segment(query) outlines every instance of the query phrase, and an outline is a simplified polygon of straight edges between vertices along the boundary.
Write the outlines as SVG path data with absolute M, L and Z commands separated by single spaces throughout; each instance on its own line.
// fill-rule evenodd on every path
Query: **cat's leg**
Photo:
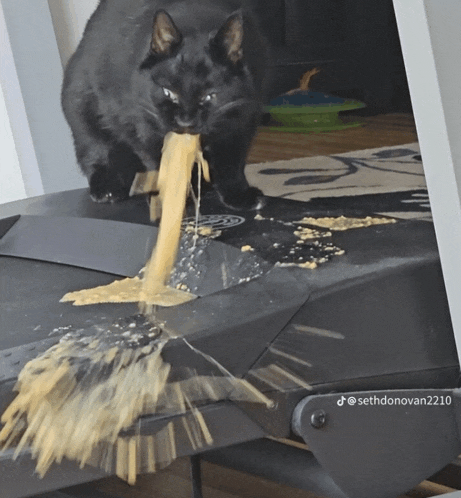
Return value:
M 114 140 L 110 132 L 99 128 L 97 120 L 92 118 L 88 113 L 82 117 L 80 109 L 73 109 L 72 112 L 65 112 L 72 131 L 77 159 L 83 173 L 88 178 L 91 198 L 96 202 L 117 202 L 127 198 L 136 172 L 146 171 L 145 164 L 129 145 Z
M 137 172 L 141 172 L 147 170 L 137 154 L 127 145 L 120 143 L 114 143 L 109 149 L 107 153 L 107 161 L 95 163 L 91 164 L 91 172 L 88 176 L 91 198 L 96 202 L 118 202 L 127 199 L 135 176 Z
M 204 156 L 209 162 L 212 182 L 214 187 L 217 191 L 223 203 L 234 209 L 260 209 L 263 205 L 263 193 L 257 188 L 249 185 L 245 176 L 244 171 L 248 150 L 251 144 L 252 134 L 246 135 L 236 135 L 222 139 L 215 137 L 206 144 L 204 148 Z
M 86 176 L 88 180 L 91 197 L 93 201 L 102 203 L 109 202 L 118 202 L 127 199 L 136 173 L 146 170 L 144 165 L 136 154 L 132 151 L 130 147 L 121 143 L 107 144 L 103 142 L 91 141 L 86 140 L 83 147 L 82 142 L 75 140 L 77 158 L 83 172 Z
M 77 78 L 64 83 L 62 97 L 62 108 L 72 132 L 77 160 L 82 171 L 88 180 L 92 199 L 96 202 L 116 202 L 127 198 L 135 175 L 138 172 L 147 170 L 144 163 L 128 144 L 123 143 L 109 127 L 103 124 L 98 112 L 98 102 L 96 97 L 88 88 L 82 89 L 74 86 L 82 80 Z

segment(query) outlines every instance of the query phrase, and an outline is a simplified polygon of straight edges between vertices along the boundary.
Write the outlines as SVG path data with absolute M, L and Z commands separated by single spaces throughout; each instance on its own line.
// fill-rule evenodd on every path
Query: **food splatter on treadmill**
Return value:
M 84 305 L 101 303 L 132 302 L 141 302 L 148 308 L 154 305 L 172 306 L 192 300 L 197 297 L 190 293 L 167 285 L 177 255 L 181 233 L 181 226 L 193 168 L 197 162 L 205 180 L 210 181 L 208 165 L 203 157 L 200 147 L 200 135 L 178 134 L 172 132 L 166 134 L 156 187 L 158 195 L 161 218 L 156 244 L 150 260 L 147 264 L 143 278 L 135 277 L 117 281 L 105 286 L 68 293 L 62 298 L 62 302 L 72 302 L 76 305 Z
M 165 346 L 172 338 L 169 332 L 140 314 L 118 320 L 98 332 L 98 325 L 84 332 L 68 332 L 56 345 L 25 365 L 14 388 L 18 395 L 2 415 L 1 421 L 4 425 L 0 433 L 0 451 L 15 447 L 14 458 L 18 458 L 23 450 L 30 449 L 33 458 L 37 459 L 36 472 L 43 477 L 53 463 L 59 463 L 65 458 L 79 462 L 82 468 L 87 464 L 100 467 L 134 484 L 138 473 L 153 472 L 171 463 L 177 457 L 176 444 L 178 436 L 188 439 L 194 451 L 213 444 L 213 438 L 207 423 L 207 416 L 200 411 L 200 405 L 225 399 L 258 403 L 271 407 L 274 403 L 245 379 L 236 378 L 217 362 L 190 345 L 186 338 L 182 339 L 186 345 L 210 363 L 209 375 L 199 375 L 190 369 L 185 375 L 183 365 L 171 365 L 163 360 L 162 353 Z M 133 424 L 143 415 L 172 416 L 171 421 L 162 429 L 151 435 L 141 435 Z
M 358 228 L 368 227 L 374 225 L 388 224 L 395 223 L 396 219 L 381 217 L 375 217 L 369 216 L 362 218 L 339 216 L 341 217 L 322 217 L 318 218 L 310 217 L 305 217 L 297 223 L 312 225 L 330 229 L 334 231 L 340 231 Z
M 115 321 L 104 328 L 66 333 L 57 344 L 27 364 L 20 373 L 15 389 L 17 396 L 2 415 L 3 428 L 0 432 L 0 450 L 15 448 L 15 458 L 27 447 L 37 461 L 37 472 L 43 477 L 53 463 L 59 463 L 65 458 L 100 467 L 134 484 L 138 473 L 155 471 L 171 463 L 177 456 L 177 440 L 187 438 L 194 452 L 213 444 L 213 436 L 201 407 L 205 403 L 228 399 L 262 404 L 271 409 L 274 401 L 245 379 L 236 378 L 215 360 L 192 346 L 180 332 L 168 330 L 148 313 Z M 173 304 L 195 298 L 184 287 L 171 288 L 166 285 L 177 254 L 182 219 L 193 163 L 200 162 L 204 179 L 210 178 L 206 164 L 201 155 L 198 136 L 172 134 L 167 137 L 157 182 L 160 202 L 154 211 L 162 210 L 157 246 L 143 276 L 116 282 L 102 288 L 91 289 L 89 294 L 73 293 L 62 298 L 86 305 L 92 292 L 94 302 L 141 301 L 148 306 L 173 300 Z M 280 263 L 284 266 L 295 265 L 311 269 L 344 251 L 331 243 L 318 240 L 331 238 L 333 231 L 396 222 L 390 219 L 369 217 L 362 219 L 341 217 L 337 218 L 306 218 L 294 223 L 329 229 L 324 231 L 302 226 L 293 231 L 296 241 L 288 251 L 294 255 L 304 245 L 321 246 L 322 257 L 315 260 Z M 306 380 L 290 373 L 290 363 L 302 364 L 300 360 L 287 351 L 277 351 L 278 363 L 248 373 L 271 389 L 284 390 L 288 381 L 293 388 L 311 389 Z M 201 375 L 191 369 L 184 375 L 184 366 L 167 363 L 162 356 L 165 347 L 172 339 L 181 341 L 196 354 L 204 358 L 210 366 L 210 375 Z M 154 434 L 142 435 L 135 424 L 144 415 L 171 416 L 168 423 Z M 253 246 L 243 245 L 241 251 L 253 251 Z M 265 219 L 257 214 L 255 219 Z
M 105 469 L 134 484 L 138 473 L 154 471 L 171 463 L 177 456 L 177 437 L 186 438 L 194 451 L 212 445 L 213 439 L 205 416 L 200 410 L 202 403 L 231 400 L 261 403 L 269 408 L 273 406 L 272 400 L 248 381 L 234 376 L 215 360 L 194 347 L 177 331 L 170 331 L 159 325 L 149 311 L 144 315 L 124 318 L 102 327 L 66 333 L 57 344 L 27 364 L 20 373 L 15 389 L 17 396 L 2 415 L 3 428 L 0 432 L 0 451 L 15 448 L 14 456 L 18 457 L 24 449 L 29 448 L 37 462 L 36 471 L 43 477 L 51 465 L 67 458 L 79 462 L 82 467 L 88 463 Z M 63 299 L 82 304 L 92 302 L 141 301 L 148 305 L 173 300 L 179 295 L 181 301 L 195 297 L 181 287 L 174 289 L 166 286 L 177 253 L 182 217 L 193 164 L 197 160 L 202 166 L 204 179 L 210 178 L 200 152 L 198 137 L 171 134 L 166 140 L 157 183 L 162 214 L 156 248 L 144 276 L 115 282 L 107 286 L 67 295 Z M 190 368 L 184 376 L 184 364 L 176 366 L 163 361 L 162 350 L 171 339 L 183 341 L 191 350 L 209 363 L 210 375 L 200 375 Z M 272 388 L 279 385 L 281 391 L 287 380 L 304 389 L 308 384 L 279 365 L 268 375 L 254 373 Z M 139 434 L 134 425 L 142 415 L 171 416 L 171 421 L 153 435 Z M 291 361 L 287 352 L 282 358 L 286 362 Z
M 345 254 L 344 250 L 334 244 L 331 240 L 335 231 L 342 231 L 369 227 L 375 225 L 389 224 L 396 223 L 397 220 L 391 218 L 367 216 L 362 218 L 341 216 L 337 217 L 305 217 L 301 220 L 291 221 L 264 218 L 261 214 L 257 214 L 254 219 L 260 221 L 278 222 L 284 225 L 296 227 L 293 233 L 297 240 L 292 244 L 276 242 L 272 245 L 281 256 L 275 265 L 282 267 L 289 267 L 293 266 L 313 270 L 319 266 L 331 260 L 333 256 L 340 256 Z

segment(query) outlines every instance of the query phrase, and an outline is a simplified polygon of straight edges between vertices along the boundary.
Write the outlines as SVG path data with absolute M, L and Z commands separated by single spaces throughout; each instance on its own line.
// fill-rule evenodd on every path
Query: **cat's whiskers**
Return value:
M 247 98 L 239 98 L 239 99 L 229 102 L 214 110 L 210 114 L 209 118 L 208 127 L 212 128 L 225 122 L 229 118 L 228 113 L 233 110 L 238 109 L 244 106 L 247 106 L 247 108 L 244 112 L 246 113 L 249 109 L 248 108 L 249 106 L 254 107 L 258 105 L 255 101 Z
M 237 108 L 244 105 L 254 105 L 255 103 L 253 100 L 245 98 L 241 98 L 234 101 L 229 102 L 218 108 L 213 114 L 218 115 L 218 116 L 231 110 L 235 108 Z
M 139 104 L 143 111 L 145 111 L 149 116 L 153 117 L 160 128 L 163 128 L 163 125 L 161 117 L 158 113 L 157 110 L 147 103 L 145 102 L 140 102 Z M 164 134 L 164 130 L 159 130 L 158 134 L 160 135 Z

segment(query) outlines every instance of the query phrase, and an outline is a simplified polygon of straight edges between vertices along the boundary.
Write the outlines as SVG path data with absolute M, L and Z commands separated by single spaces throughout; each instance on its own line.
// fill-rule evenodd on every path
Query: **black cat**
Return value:
M 244 173 L 246 156 L 261 117 L 260 97 L 266 66 L 266 45 L 249 10 L 234 0 L 102 0 L 87 25 L 81 42 L 66 68 L 62 96 L 63 110 L 72 130 L 78 162 L 89 181 L 91 197 L 98 202 L 113 202 L 126 198 L 136 172 L 158 167 L 164 135 L 170 131 L 200 134 L 205 158 L 209 161 L 213 184 L 225 204 L 235 208 L 255 208 L 260 202 L 261 192 L 247 183 Z

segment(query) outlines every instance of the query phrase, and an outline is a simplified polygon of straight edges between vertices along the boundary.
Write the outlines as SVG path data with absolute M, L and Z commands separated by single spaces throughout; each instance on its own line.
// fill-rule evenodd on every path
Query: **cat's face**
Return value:
M 184 39 L 169 16 L 162 11 L 156 16 L 152 46 L 154 56 L 147 70 L 150 81 L 150 91 L 149 100 L 156 113 L 159 125 L 166 131 L 172 131 L 205 134 L 229 125 L 229 120 L 236 119 L 246 106 L 252 105 L 253 91 L 250 78 L 242 61 L 243 23 L 238 15 L 231 16 L 223 27 L 215 35 L 201 34 L 193 38 Z

